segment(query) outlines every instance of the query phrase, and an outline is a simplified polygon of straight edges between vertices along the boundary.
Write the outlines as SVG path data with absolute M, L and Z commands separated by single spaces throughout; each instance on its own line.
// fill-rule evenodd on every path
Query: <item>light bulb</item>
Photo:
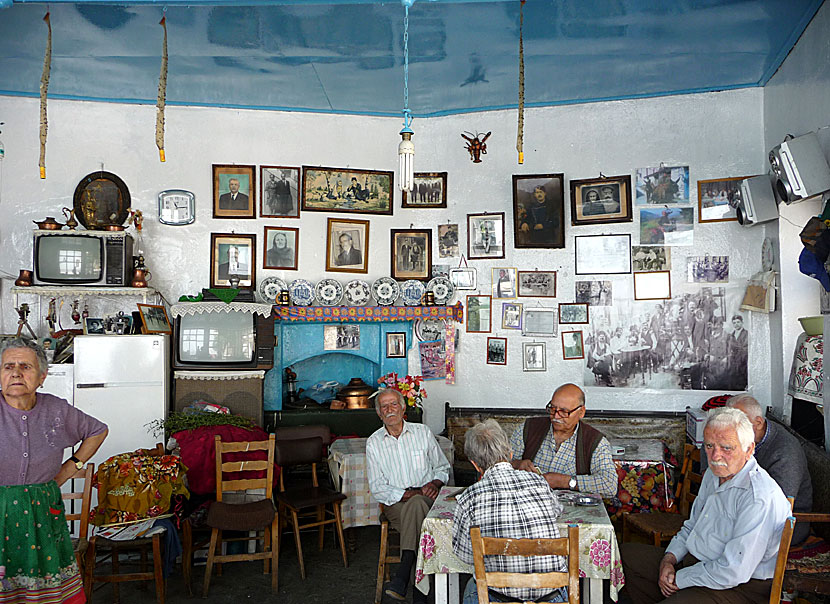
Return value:
M 408 191 L 412 190 L 414 186 L 414 156 L 415 150 L 413 142 L 411 140 L 412 132 L 401 132 L 403 139 L 399 145 L 398 149 L 399 157 L 399 173 L 400 189 Z

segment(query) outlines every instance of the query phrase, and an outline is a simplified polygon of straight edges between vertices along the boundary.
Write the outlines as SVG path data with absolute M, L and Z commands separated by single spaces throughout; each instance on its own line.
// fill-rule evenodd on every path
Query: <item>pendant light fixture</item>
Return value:
M 399 182 L 401 190 L 410 191 L 414 188 L 414 157 L 415 149 L 412 140 L 413 132 L 411 128 L 412 117 L 408 104 L 408 39 L 409 9 L 416 0 L 401 0 L 405 9 L 404 30 L 404 106 L 403 110 L 404 126 L 400 133 L 402 140 L 398 147 L 399 163 Z

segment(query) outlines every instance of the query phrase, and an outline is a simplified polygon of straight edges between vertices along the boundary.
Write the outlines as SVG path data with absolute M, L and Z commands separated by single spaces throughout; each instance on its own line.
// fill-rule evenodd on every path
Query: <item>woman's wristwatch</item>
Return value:
M 68 461 L 74 462 L 73 463 L 77 470 L 81 470 L 84 466 L 84 462 L 79 459 L 74 455 L 73 455 L 69 457 Z

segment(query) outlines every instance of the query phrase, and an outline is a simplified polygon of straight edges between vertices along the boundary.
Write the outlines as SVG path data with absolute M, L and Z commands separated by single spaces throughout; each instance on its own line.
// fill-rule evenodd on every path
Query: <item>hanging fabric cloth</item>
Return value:
M 163 39 L 162 58 L 158 89 L 157 104 L 156 131 L 156 143 L 159 150 L 160 161 L 165 163 L 164 136 L 165 110 L 166 93 L 168 70 L 168 38 L 166 24 L 166 14 L 159 23 L 164 29 Z
M 48 125 L 47 118 L 47 96 L 51 67 L 52 45 L 52 32 L 49 12 L 47 12 L 43 18 L 47 25 L 48 31 L 43 70 L 40 87 L 40 129 L 39 133 L 40 141 L 39 170 L 41 179 L 46 179 L 45 164 L 45 155 Z

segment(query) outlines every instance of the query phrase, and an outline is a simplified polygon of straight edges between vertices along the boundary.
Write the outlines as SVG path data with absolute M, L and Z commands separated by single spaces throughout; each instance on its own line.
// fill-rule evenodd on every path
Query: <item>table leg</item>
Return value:
M 460 592 L 460 588 L 459 573 L 449 573 L 449 581 L 448 596 L 450 604 L 458 604 Z
M 449 604 L 448 595 L 448 579 L 450 576 L 454 576 L 456 581 L 456 599 L 452 604 L 456 604 L 457 600 L 457 589 L 458 575 L 456 574 L 450 575 L 442 573 L 438 573 L 434 575 L 435 581 L 435 604 Z
M 602 579 L 590 578 L 583 578 L 583 582 L 582 586 L 585 604 L 603 604 L 603 600 Z

